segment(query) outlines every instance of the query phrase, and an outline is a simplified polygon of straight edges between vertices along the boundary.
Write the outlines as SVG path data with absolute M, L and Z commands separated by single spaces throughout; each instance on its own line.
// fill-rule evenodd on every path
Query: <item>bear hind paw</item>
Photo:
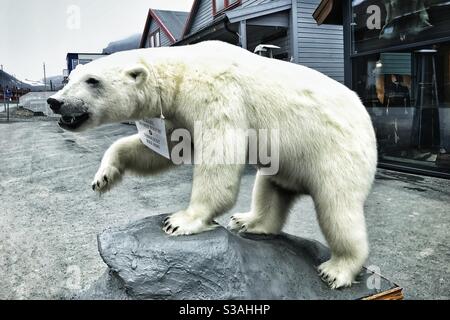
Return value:
M 349 262 L 345 262 L 342 260 L 337 260 L 331 259 L 321 264 L 318 268 L 319 275 L 324 282 L 326 282 L 331 289 L 337 289 L 341 288 L 350 287 L 354 281 L 355 276 L 353 270 L 353 265 L 349 265 Z
M 237 213 L 232 216 L 228 225 L 228 229 L 239 232 L 243 232 L 257 234 L 275 234 L 279 232 L 277 232 L 268 226 L 267 226 L 251 212 L 244 213 Z

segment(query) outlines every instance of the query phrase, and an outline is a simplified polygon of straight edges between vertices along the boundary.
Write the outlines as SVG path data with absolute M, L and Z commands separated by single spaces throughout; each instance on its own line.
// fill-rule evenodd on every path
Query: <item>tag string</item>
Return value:
M 165 119 L 164 114 L 163 116 L 162 103 L 161 89 L 158 82 L 158 79 L 155 72 L 151 65 L 150 69 L 152 74 L 153 74 L 155 81 L 156 86 L 158 91 L 159 98 L 160 116 L 161 119 Z

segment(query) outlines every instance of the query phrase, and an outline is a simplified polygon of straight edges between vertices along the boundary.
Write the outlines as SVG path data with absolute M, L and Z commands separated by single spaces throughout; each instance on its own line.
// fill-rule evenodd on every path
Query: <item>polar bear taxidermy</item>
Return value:
M 318 267 L 320 275 L 333 288 L 350 286 L 368 256 L 368 247 L 363 206 L 374 179 L 377 159 L 376 140 L 370 117 L 356 94 L 343 85 L 316 71 L 303 66 L 258 56 L 239 47 L 216 41 L 210 41 L 188 46 L 142 49 L 120 52 L 94 61 L 72 71 L 68 85 L 47 100 L 53 111 L 61 115 L 60 126 L 70 131 L 79 131 L 109 123 L 160 117 L 160 113 L 177 128 L 184 128 L 191 133 L 195 157 L 198 138 L 193 130 L 196 122 L 221 133 L 231 129 L 279 129 L 279 167 L 276 174 L 264 175 L 259 167 L 255 182 L 250 212 L 234 214 L 228 227 L 242 232 L 276 234 L 281 231 L 291 206 L 299 196 L 307 194 L 313 198 L 320 226 L 331 250 L 331 258 Z M 163 226 L 165 233 L 175 236 L 199 233 L 216 227 L 214 218 L 230 209 L 236 201 L 244 164 L 222 164 L 213 161 L 220 153 L 210 152 L 218 142 L 214 135 L 202 138 L 203 155 L 209 157 L 194 167 L 192 191 L 188 209 L 170 215 Z M 105 192 L 119 182 L 125 173 L 152 174 L 160 172 L 174 165 L 172 161 L 151 150 L 141 142 L 141 137 L 137 134 L 117 140 L 105 153 L 92 185 L 96 192 Z M 223 146 L 223 156 L 234 148 L 233 139 Z M 248 153 L 248 146 L 244 145 L 240 153 Z

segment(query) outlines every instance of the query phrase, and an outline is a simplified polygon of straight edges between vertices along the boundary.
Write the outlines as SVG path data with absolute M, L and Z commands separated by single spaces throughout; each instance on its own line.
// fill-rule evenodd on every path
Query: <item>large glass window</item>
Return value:
M 426 40 L 442 38 L 450 36 L 450 0 L 352 0 L 353 24 L 353 53 L 357 53 L 389 47 L 397 45 L 409 44 Z
M 370 55 L 353 59 L 353 86 L 361 98 L 371 117 L 376 131 L 381 162 L 394 162 L 399 164 L 450 173 L 450 43 L 423 48 L 419 48 L 401 52 L 387 52 Z

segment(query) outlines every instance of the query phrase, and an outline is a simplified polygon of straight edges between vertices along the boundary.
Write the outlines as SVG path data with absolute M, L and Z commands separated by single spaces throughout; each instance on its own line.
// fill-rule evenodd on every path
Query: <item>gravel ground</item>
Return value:
M 80 134 L 74 134 L 60 129 L 55 122 L 27 122 L 0 123 L 0 263 L 0 299 L 58 299 L 70 296 L 92 284 L 106 269 L 97 252 L 96 235 L 107 227 L 121 225 L 151 215 L 174 212 L 187 206 L 190 194 L 192 166 L 183 166 L 154 177 L 128 177 L 115 189 L 101 197 L 92 192 L 90 184 L 104 152 L 111 143 L 120 137 L 132 134 L 137 130 L 132 126 L 120 124 L 106 126 Z M 371 265 L 391 280 L 403 287 L 406 299 L 450 299 L 450 252 L 449 243 L 450 181 L 439 179 L 379 170 L 376 182 L 366 205 L 367 222 L 371 246 L 371 255 L 367 265 Z M 296 204 L 285 228 L 287 233 L 324 241 L 317 224 L 311 198 L 304 198 Z M 241 192 L 236 206 L 231 212 L 248 210 L 255 170 L 249 168 L 242 179 Z M 219 219 L 222 224 L 226 223 L 230 213 Z

